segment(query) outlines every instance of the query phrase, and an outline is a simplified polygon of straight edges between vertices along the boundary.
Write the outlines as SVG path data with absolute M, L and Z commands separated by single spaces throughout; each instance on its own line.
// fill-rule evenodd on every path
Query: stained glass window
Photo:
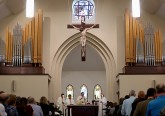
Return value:
M 88 20 L 93 20 L 95 13 L 95 6 L 93 0 L 74 0 L 72 4 L 72 16 L 74 17 L 71 17 L 75 20 L 81 20 L 81 16 L 85 16 L 85 19 Z
M 100 85 L 97 84 L 94 89 L 94 99 L 100 99 L 101 97 L 102 90 Z
M 73 86 L 72 85 L 68 85 L 66 89 L 66 93 L 67 91 L 66 96 L 68 99 L 68 96 L 70 93 L 73 99 L 74 93 L 73 95 L 74 91 Z
M 87 99 L 88 97 L 88 93 L 87 86 L 83 84 L 84 85 L 82 85 L 80 90 L 82 91 L 80 92 L 84 92 L 84 95 Z

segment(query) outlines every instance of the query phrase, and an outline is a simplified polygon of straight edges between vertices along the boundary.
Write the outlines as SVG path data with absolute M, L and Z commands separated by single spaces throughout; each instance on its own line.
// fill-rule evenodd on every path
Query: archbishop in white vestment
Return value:
M 84 92 L 81 92 L 81 95 L 79 97 L 78 95 L 77 102 L 78 105 L 83 104 L 87 104 L 87 100 L 85 96 L 84 97 Z

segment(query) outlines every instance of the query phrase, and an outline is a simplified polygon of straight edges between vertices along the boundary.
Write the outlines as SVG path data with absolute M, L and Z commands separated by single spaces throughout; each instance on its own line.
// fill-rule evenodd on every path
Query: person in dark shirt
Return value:
M 132 108 L 131 115 L 129 116 L 133 116 L 135 110 L 138 103 L 142 101 L 146 100 L 145 97 L 145 92 L 143 91 L 139 91 L 138 94 L 138 98 L 136 98 L 132 104 Z
M 20 100 L 20 103 L 16 105 L 18 106 L 16 106 L 19 116 L 33 116 L 33 110 L 31 106 L 29 105 L 27 105 L 27 99 L 24 97 L 23 96 Z
M 40 105 L 42 109 L 44 116 L 51 116 L 52 114 L 50 106 L 48 105 L 48 101 L 46 97 L 42 96 L 40 100 Z
M 16 95 L 10 94 L 8 100 L 7 99 L 8 107 L 6 108 L 7 116 L 18 116 L 18 113 L 16 107 L 15 109 L 16 101 Z

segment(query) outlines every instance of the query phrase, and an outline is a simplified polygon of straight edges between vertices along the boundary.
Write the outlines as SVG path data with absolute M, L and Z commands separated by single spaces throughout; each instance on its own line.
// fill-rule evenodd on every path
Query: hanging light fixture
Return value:
M 26 0 L 26 17 L 30 18 L 34 17 L 34 0 Z
M 138 0 L 132 0 L 132 16 L 135 17 L 140 17 L 140 1 Z

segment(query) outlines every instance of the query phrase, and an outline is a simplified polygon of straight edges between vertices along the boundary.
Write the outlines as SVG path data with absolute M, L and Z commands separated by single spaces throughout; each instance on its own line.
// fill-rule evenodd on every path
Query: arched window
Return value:
M 73 86 L 69 84 L 66 88 L 66 98 L 68 98 L 68 96 L 70 93 L 73 99 L 74 94 L 74 90 Z
M 87 99 L 88 97 L 88 90 L 86 85 L 84 84 L 83 84 L 80 89 L 81 92 L 84 92 L 84 95 Z
M 93 0 L 74 0 L 72 4 L 72 22 L 77 22 L 81 20 L 81 16 L 85 16 L 86 23 L 87 22 L 96 20 L 95 19 L 95 5 Z
M 101 97 L 102 90 L 101 86 L 97 84 L 94 88 L 94 99 L 100 99 Z

